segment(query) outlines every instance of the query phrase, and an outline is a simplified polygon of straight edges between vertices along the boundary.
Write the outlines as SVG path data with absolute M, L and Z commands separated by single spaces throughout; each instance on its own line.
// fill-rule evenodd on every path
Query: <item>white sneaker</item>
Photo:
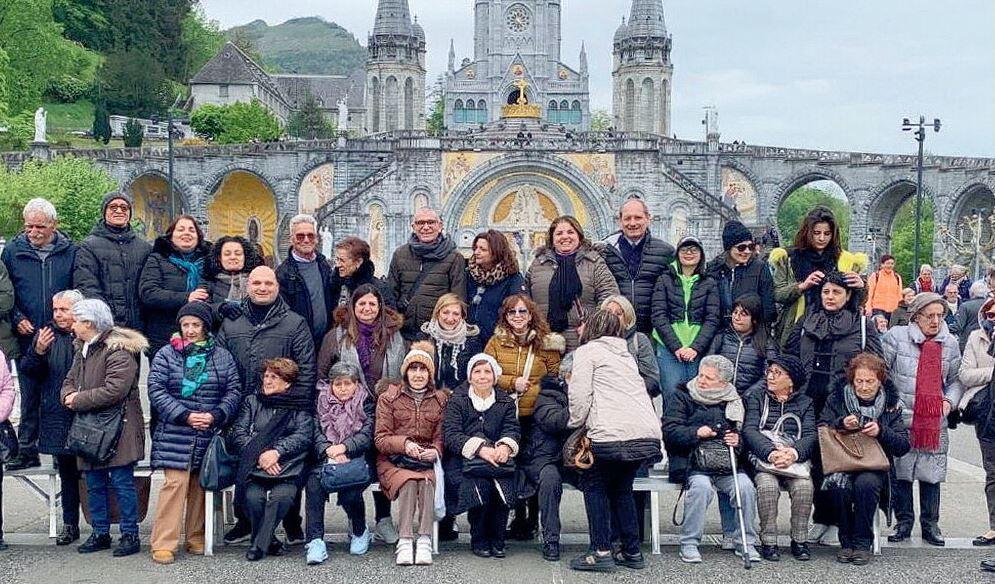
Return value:
M 399 534 L 392 520 L 389 516 L 378 521 L 377 522 L 373 530 L 373 537 L 374 541 L 378 541 L 390 545 L 397 543 L 399 540 Z
M 686 563 L 702 563 L 702 558 L 697 546 L 692 544 L 681 544 L 679 552 L 679 556 L 682 561 Z
M 818 543 L 825 546 L 839 546 L 838 528 L 835 526 L 829 526 L 824 534 L 819 538 Z
M 747 551 L 748 557 L 751 562 L 757 563 L 761 561 L 762 557 L 754 545 L 747 545 Z M 743 556 L 742 547 L 737 545 L 734 552 L 736 556 L 742 558 Z
M 415 565 L 430 565 L 433 563 L 432 550 L 432 539 L 428 536 L 423 535 L 418 537 L 415 547 L 414 560 Z
M 807 537 L 809 543 L 818 543 L 824 534 L 828 531 L 829 527 L 830 526 L 818 523 L 813 523 L 808 533 L 808 539 Z
M 414 556 L 414 541 L 409 538 L 404 538 L 402 539 L 398 539 L 395 554 L 396 565 L 403 566 L 408 566 L 413 565 L 415 559 Z
M 721 540 L 720 548 L 724 551 L 731 551 L 735 550 L 737 546 L 737 542 L 735 536 L 728 536 L 724 535 Z

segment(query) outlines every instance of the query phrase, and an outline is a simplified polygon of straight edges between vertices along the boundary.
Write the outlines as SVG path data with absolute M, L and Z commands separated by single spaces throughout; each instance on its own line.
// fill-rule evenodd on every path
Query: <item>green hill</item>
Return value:
M 268 67 L 287 73 L 345 75 L 363 66 L 366 59 L 366 50 L 351 33 L 340 26 L 317 17 L 307 17 L 289 20 L 273 27 L 260 19 L 224 32 L 226 37 L 248 41 L 256 52 L 261 55 Z

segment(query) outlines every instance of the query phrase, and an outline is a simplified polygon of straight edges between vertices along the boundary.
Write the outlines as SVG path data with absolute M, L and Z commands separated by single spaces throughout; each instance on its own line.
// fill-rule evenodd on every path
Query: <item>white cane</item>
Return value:
M 742 555 L 744 564 L 744 568 L 749 569 L 752 567 L 747 544 L 745 529 L 745 522 L 741 497 L 737 474 L 736 456 L 734 447 L 728 446 L 729 450 L 731 462 L 733 480 L 741 535 Z

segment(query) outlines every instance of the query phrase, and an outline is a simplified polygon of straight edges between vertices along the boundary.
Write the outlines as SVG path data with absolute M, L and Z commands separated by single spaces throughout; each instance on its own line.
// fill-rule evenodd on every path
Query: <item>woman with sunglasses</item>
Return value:
M 980 328 L 971 332 L 968 337 L 958 375 L 965 391 L 959 406 L 964 420 L 974 424 L 982 455 L 982 460 L 986 475 L 985 491 L 989 520 L 989 530 L 973 540 L 973 546 L 986 547 L 995 545 L 995 416 L 992 416 L 990 383 L 992 379 L 995 360 L 989 353 L 995 329 L 995 299 L 988 299 L 979 311 L 978 318 Z
M 756 251 L 757 247 L 752 232 L 739 221 L 733 220 L 725 224 L 722 235 L 724 252 L 707 264 L 705 272 L 718 283 L 723 322 L 727 328 L 731 323 L 734 300 L 748 294 L 755 294 L 761 299 L 761 314 L 765 322 L 774 322 L 777 314 L 774 299 L 774 288 L 772 276 L 767 264 L 758 257 Z
M 808 213 L 795 236 L 792 248 L 777 248 L 771 251 L 769 262 L 773 270 L 774 299 L 783 309 L 775 336 L 779 345 L 784 346 L 796 323 L 805 315 L 807 307 L 819 305 L 822 282 L 829 272 L 836 271 L 843 272 L 848 288 L 862 291 L 865 285 L 859 273 L 866 269 L 868 261 L 866 255 L 861 253 L 851 253 L 843 249 L 838 223 L 832 211 L 820 205 Z

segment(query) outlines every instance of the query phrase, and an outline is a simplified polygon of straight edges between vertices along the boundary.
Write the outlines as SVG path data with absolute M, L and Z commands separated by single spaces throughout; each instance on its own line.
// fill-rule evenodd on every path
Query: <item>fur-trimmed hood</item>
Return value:
M 560 334 L 551 332 L 544 337 L 543 342 L 543 349 L 546 350 L 556 351 L 562 355 L 566 352 L 566 339 Z M 514 334 L 503 325 L 498 325 L 495 330 L 495 336 L 504 344 L 513 346 L 517 344 Z M 534 330 L 530 332 L 530 339 L 536 334 Z
M 387 306 L 380 308 L 386 311 L 386 324 L 390 333 L 393 334 L 402 328 L 404 321 L 404 317 L 393 309 Z M 348 305 L 339 305 L 333 312 L 334 325 L 346 328 L 354 317 Z
M 117 326 L 101 334 L 94 342 L 102 344 L 109 350 L 125 350 L 133 354 L 138 355 L 146 351 L 149 347 L 149 342 L 143 334 L 133 329 Z M 75 342 L 79 348 L 83 343 L 78 338 Z

